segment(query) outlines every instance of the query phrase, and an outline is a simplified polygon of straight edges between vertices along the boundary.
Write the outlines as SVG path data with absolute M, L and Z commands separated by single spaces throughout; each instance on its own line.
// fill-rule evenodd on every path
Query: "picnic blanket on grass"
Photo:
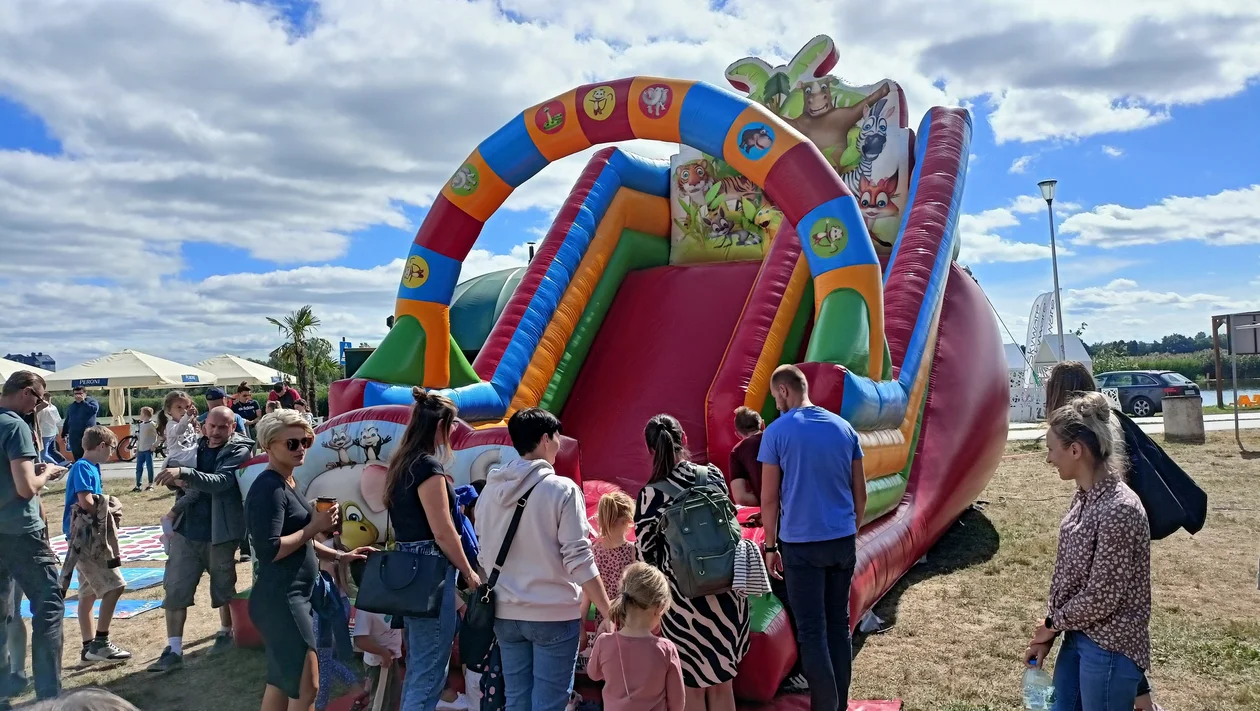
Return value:
M 160 540 L 162 530 L 160 525 L 123 527 L 118 530 L 119 544 L 122 562 L 157 561 L 165 561 L 167 558 Z M 65 536 L 57 536 L 50 539 L 50 543 L 55 553 L 64 560 L 68 550 L 68 544 Z

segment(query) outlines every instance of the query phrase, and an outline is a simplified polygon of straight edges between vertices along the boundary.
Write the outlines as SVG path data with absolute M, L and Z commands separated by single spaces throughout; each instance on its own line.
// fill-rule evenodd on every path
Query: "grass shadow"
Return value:
M 927 560 L 912 567 L 874 607 L 873 612 L 884 621 L 883 632 L 896 624 L 898 608 L 902 597 L 909 588 L 918 583 L 940 575 L 945 575 L 986 563 L 998 553 L 1001 538 L 993 524 L 984 512 L 973 507 L 968 509 L 946 532 L 927 555 Z M 860 651 L 867 638 L 875 633 L 855 633 L 853 640 L 854 655 Z
M 148 673 L 144 665 L 137 665 L 126 675 L 102 685 L 107 689 L 143 709 L 180 709 L 184 711 L 220 711 L 224 709 L 253 708 L 259 705 L 265 683 L 266 666 L 262 650 L 233 648 L 218 654 L 211 654 L 211 645 L 214 639 L 212 635 L 191 642 L 185 649 L 183 668 L 163 674 Z M 196 690 L 194 695 L 190 695 L 190 690 Z

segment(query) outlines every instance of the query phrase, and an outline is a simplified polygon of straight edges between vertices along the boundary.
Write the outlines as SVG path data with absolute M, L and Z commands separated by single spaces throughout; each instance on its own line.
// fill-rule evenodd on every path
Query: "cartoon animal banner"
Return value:
M 298 492 L 306 501 L 329 495 L 339 501 L 342 516 L 341 541 L 349 548 L 386 541 L 389 522 L 384 503 L 388 462 L 402 436 L 412 409 L 398 404 L 360 409 L 337 417 L 320 427 L 303 465 L 293 472 Z M 489 471 L 519 457 L 506 438 L 495 436 L 495 432 L 475 431 L 460 422 L 454 441 L 453 458 L 446 470 L 453 484 L 459 486 L 486 479 Z M 250 486 L 267 465 L 266 456 L 254 458 L 240 473 L 239 482 L 243 496 L 247 496 Z
M 294 473 L 297 493 L 308 501 L 327 496 L 336 498 L 342 509 L 341 542 L 348 548 L 389 541 L 390 521 L 384 504 L 389 461 L 402 438 L 413 408 L 402 405 L 383 405 L 354 410 L 333 418 L 316 429 L 313 447 L 307 453 L 305 461 Z M 486 479 L 491 471 L 519 458 L 505 426 L 476 429 L 457 419 L 451 437 L 451 452 L 445 466 L 445 474 L 455 487 Z M 579 446 L 576 440 L 562 436 L 560 452 L 555 467 L 557 473 L 581 483 Z M 239 473 L 238 482 L 243 496 L 247 496 L 251 485 L 267 467 L 266 455 L 253 458 Z M 439 459 L 449 456 L 440 452 Z
M 887 256 L 894 244 L 907 201 L 912 135 L 906 115 L 904 93 L 892 79 L 857 88 L 828 73 L 838 60 L 833 40 L 822 34 L 806 44 L 788 64 L 775 67 L 756 57 L 746 57 L 731 64 L 726 71 L 727 80 L 751 99 L 766 106 L 815 143 L 857 200 L 877 252 Z M 671 263 L 677 264 L 761 258 L 783 216 L 752 183 L 724 163 L 685 146 L 674 159 L 671 204 L 673 218 Z M 740 140 L 740 150 L 755 151 L 761 148 L 754 130 Z
M 681 146 L 680 152 L 671 159 L 673 180 L 671 186 L 671 265 L 725 261 L 756 260 L 763 258 L 781 223 L 783 215 L 752 181 L 737 172 L 726 163 L 688 146 Z M 748 151 L 765 150 L 758 145 L 759 136 L 749 135 Z

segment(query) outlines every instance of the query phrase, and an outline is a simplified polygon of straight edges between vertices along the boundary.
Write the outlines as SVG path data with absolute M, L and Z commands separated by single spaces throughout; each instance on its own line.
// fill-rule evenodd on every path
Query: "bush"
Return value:
M 1215 364 L 1212 350 L 1203 350 L 1181 354 L 1159 353 L 1137 356 L 1130 356 L 1103 349 L 1094 356 L 1093 369 L 1096 374 L 1118 370 L 1163 370 L 1172 371 L 1199 382 L 1215 377 Z M 1260 356 L 1248 355 L 1238 357 L 1238 378 L 1243 379 L 1253 379 L 1260 378 Z M 1222 377 L 1228 379 L 1232 377 L 1231 356 L 1222 354 Z
M 160 396 L 131 397 L 130 413 L 137 419 L 141 408 L 147 406 L 153 409 L 155 416 L 161 410 L 165 395 Z M 104 424 L 112 415 L 109 408 L 108 393 L 104 391 L 89 391 L 89 395 L 95 398 L 100 405 L 98 417 Z M 318 386 L 317 391 L 317 410 L 312 407 L 312 412 L 317 415 L 325 415 L 328 411 L 328 386 Z M 71 395 L 58 394 L 53 396 L 52 401 L 63 417 L 73 400 Z M 207 408 L 203 389 L 190 394 L 199 412 L 205 412 Z M 265 394 L 254 398 L 261 410 L 265 410 L 267 399 Z

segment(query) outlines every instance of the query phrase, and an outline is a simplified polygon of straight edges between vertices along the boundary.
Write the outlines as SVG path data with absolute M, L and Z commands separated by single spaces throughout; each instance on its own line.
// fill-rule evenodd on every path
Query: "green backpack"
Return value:
M 713 482 L 713 469 L 696 469 L 696 482 L 685 490 L 668 480 L 648 485 L 674 498 L 663 509 L 659 527 L 670 553 L 674 578 L 680 594 L 689 599 L 725 593 L 733 589 L 736 549 L 742 537 L 734 505 L 721 486 Z

